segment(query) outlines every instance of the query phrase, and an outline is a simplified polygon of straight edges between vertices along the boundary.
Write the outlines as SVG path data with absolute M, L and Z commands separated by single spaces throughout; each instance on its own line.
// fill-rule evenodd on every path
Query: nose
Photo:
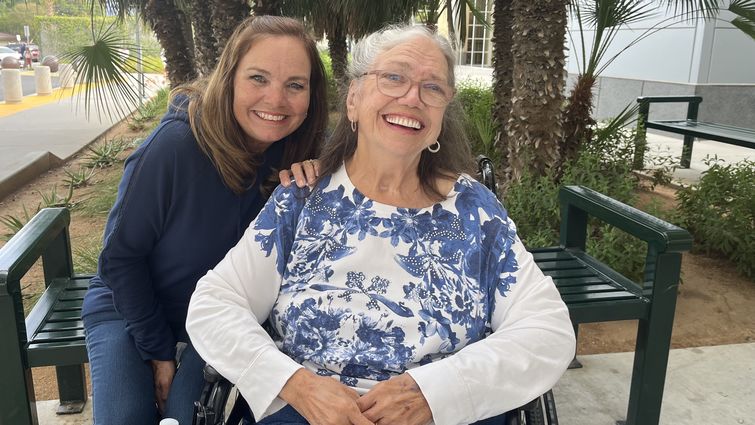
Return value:
M 420 83 L 412 82 L 411 86 L 406 94 L 398 99 L 400 104 L 415 107 L 420 107 L 425 104 L 421 101 L 420 92 Z
M 265 100 L 272 106 L 278 106 L 282 105 L 285 101 L 285 88 L 281 86 L 277 85 L 271 85 L 267 87 L 265 95 Z

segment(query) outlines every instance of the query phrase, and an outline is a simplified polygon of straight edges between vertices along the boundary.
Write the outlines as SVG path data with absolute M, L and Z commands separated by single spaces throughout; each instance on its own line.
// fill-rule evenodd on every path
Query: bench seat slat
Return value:
M 47 322 L 57 322 L 73 320 L 81 320 L 81 311 L 79 308 L 78 310 L 74 310 L 58 312 L 53 312 L 48 319 Z
M 60 295 L 59 299 L 62 300 L 83 300 L 85 295 L 86 295 L 86 290 L 66 290 L 65 292 Z
M 542 261 L 565 260 L 570 260 L 574 258 L 572 255 L 566 252 L 561 248 L 557 248 L 540 249 L 536 249 L 531 252 L 536 262 Z
M 563 286 L 558 286 L 558 290 L 562 297 L 565 295 L 576 294 L 585 294 L 606 292 L 617 291 L 626 292 L 618 289 L 614 286 L 609 284 L 594 284 L 592 285 L 585 285 Z
M 64 300 L 60 299 L 54 306 L 54 311 L 60 311 L 77 310 L 81 310 L 83 304 L 83 300 Z
M 635 300 L 639 303 L 643 303 L 642 299 L 638 298 L 635 294 L 625 291 L 616 290 L 611 292 L 585 293 L 586 294 L 574 294 L 562 295 L 562 298 L 567 305 L 575 303 L 585 303 L 597 301 L 622 300 Z
M 574 286 L 578 286 L 592 284 L 602 284 L 609 283 L 609 281 L 598 276 L 588 276 L 590 277 L 566 278 L 555 278 L 554 282 L 558 288 L 565 287 Z
M 558 278 L 582 278 L 591 277 L 595 276 L 595 272 L 586 267 L 581 269 L 554 270 L 543 271 L 546 275 L 550 276 L 555 279 Z
M 84 329 L 80 330 L 61 330 L 49 332 L 41 332 L 35 335 L 34 340 L 30 343 L 35 344 L 48 342 L 65 341 L 83 341 L 85 337 Z
M 552 261 L 536 261 L 537 266 L 543 271 L 558 270 L 580 269 L 585 268 L 585 265 L 577 260 L 572 258 L 568 260 Z
M 49 342 L 30 344 L 27 348 L 27 356 L 30 367 L 34 367 L 55 365 L 58 366 L 79 364 L 88 362 L 88 357 L 85 344 L 82 339 L 75 341 L 65 341 Z
M 79 320 L 68 320 L 70 321 L 56 322 L 51 322 L 45 323 L 40 332 L 49 332 L 59 330 L 72 330 L 83 329 L 83 321 Z
M 749 148 L 755 148 L 755 130 L 714 123 L 698 121 L 684 120 L 647 120 L 646 127 L 670 132 L 698 137 L 704 139 L 717 141 Z

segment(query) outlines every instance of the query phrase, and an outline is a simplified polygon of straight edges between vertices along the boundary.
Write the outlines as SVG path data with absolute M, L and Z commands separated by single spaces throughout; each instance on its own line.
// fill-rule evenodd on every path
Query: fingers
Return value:
M 285 187 L 289 187 L 291 185 L 291 181 L 292 175 L 289 170 L 283 170 L 279 172 L 279 180 L 281 184 Z
M 290 170 L 283 170 L 279 172 L 279 177 L 281 184 L 285 187 L 290 186 L 292 176 L 298 187 L 311 186 L 315 183 L 319 175 L 320 165 L 318 160 L 306 160 L 304 161 L 292 164 Z
M 356 411 L 352 411 L 348 418 L 351 424 L 356 425 L 374 425 L 374 422 L 371 421 L 367 418 L 361 413 L 357 410 Z

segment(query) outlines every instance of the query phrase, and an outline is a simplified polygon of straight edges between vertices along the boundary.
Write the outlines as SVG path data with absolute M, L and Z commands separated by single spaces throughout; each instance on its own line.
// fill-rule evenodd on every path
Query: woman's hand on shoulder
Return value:
M 314 184 L 319 174 L 320 164 L 318 160 L 307 160 L 292 164 L 290 170 L 283 170 L 279 172 L 279 178 L 281 183 L 284 187 L 288 187 L 291 183 L 291 177 L 293 176 L 298 187 L 310 186 Z
M 299 369 L 286 383 L 280 393 L 280 397 L 289 404 L 306 419 L 308 423 L 320 425 L 374 425 L 362 413 L 357 405 L 358 393 L 354 390 L 332 378 L 319 376 L 305 369 Z
M 432 412 L 418 385 L 409 374 L 405 373 L 401 375 L 379 383 L 357 401 L 359 408 L 367 419 L 378 425 L 388 424 L 393 425 L 424 425 L 432 421 Z

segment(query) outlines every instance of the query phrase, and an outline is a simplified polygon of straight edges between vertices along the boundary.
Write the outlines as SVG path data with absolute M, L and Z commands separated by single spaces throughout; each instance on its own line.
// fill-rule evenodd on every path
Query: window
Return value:
M 491 66 L 492 62 L 492 28 L 486 28 L 483 22 L 477 19 L 470 9 L 467 12 L 467 27 L 466 31 L 467 37 L 461 59 L 462 64 L 480 66 Z M 493 0 L 474 0 L 475 7 L 485 18 L 488 23 L 492 23 L 492 16 Z M 463 0 L 454 0 L 457 1 L 465 1 Z

